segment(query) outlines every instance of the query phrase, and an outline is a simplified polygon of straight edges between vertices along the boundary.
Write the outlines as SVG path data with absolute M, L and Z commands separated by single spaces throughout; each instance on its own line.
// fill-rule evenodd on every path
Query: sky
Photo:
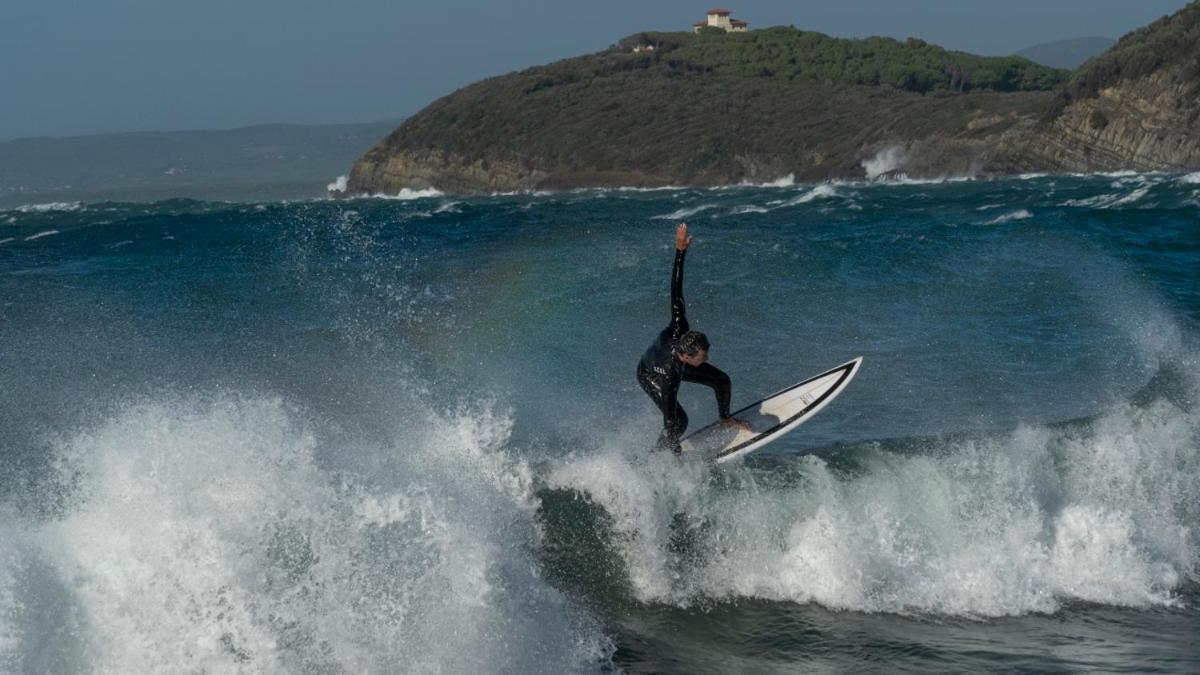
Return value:
M 478 79 L 605 48 L 625 36 L 644 30 L 689 30 L 711 5 L 684 0 L 507 0 L 336 0 L 0 0 L 0 140 L 126 131 L 216 129 L 277 122 L 316 124 L 401 119 L 436 99 Z M 988 55 L 1009 54 L 1033 45 L 1068 38 L 1098 36 L 1115 38 L 1186 5 L 1186 0 L 732 0 L 724 5 L 755 28 L 785 24 L 842 37 L 917 37 L 948 48 Z

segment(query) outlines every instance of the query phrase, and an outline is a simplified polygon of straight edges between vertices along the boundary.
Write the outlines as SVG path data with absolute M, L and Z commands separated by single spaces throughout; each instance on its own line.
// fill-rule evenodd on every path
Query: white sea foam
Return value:
M 828 198 L 839 196 L 839 194 L 833 185 L 829 184 L 820 184 L 793 198 L 779 202 L 779 208 L 808 203 L 817 199 Z
M 1122 197 L 1111 203 L 1110 206 L 1120 206 L 1137 202 L 1141 199 L 1148 193 L 1152 186 L 1150 185 L 1146 185 L 1138 188 L 1129 194 Z
M 421 189 L 415 190 L 407 188 L 402 188 L 398 193 L 392 194 L 379 193 L 371 194 L 361 194 L 351 195 L 345 198 L 350 200 L 369 199 L 377 199 L 399 201 L 408 201 L 445 196 L 444 193 L 434 188 Z
M 25 241 L 30 241 L 38 239 L 45 237 L 52 236 L 60 233 L 59 230 L 48 230 L 44 231 L 30 235 L 24 238 Z
M 397 194 L 382 194 L 382 193 L 371 195 L 371 198 L 393 200 L 405 201 L 443 196 L 444 193 L 434 188 L 414 190 L 406 188 L 402 188 Z
M 728 189 L 736 187 L 778 188 L 795 187 L 795 179 L 794 174 L 788 174 L 774 180 L 760 183 L 756 183 L 748 180 L 745 180 L 738 184 L 733 186 L 724 186 L 719 189 Z
M 867 179 L 872 181 L 888 174 L 895 173 L 904 167 L 908 159 L 907 153 L 903 147 L 898 145 L 894 145 L 881 149 L 871 158 L 862 160 L 861 165 L 865 171 Z
M 628 570 L 633 591 L 640 600 L 688 606 L 698 598 L 758 598 L 872 612 L 931 612 L 955 616 L 988 617 L 1055 611 L 1070 600 L 1136 607 L 1178 605 L 1177 590 L 1200 561 L 1195 528 L 1200 516 L 1200 449 L 1194 441 L 1200 431 L 1200 417 L 1161 400 L 1147 408 L 1122 407 L 1078 430 L 1023 427 L 1001 439 L 950 442 L 928 448 L 928 454 L 898 453 L 863 446 L 853 456 L 858 469 L 849 474 L 812 455 L 799 459 L 795 480 L 759 482 L 765 477 L 744 465 L 727 468 L 721 481 L 705 481 L 704 470 L 660 458 L 632 459 L 611 449 L 556 466 L 548 481 L 555 486 L 583 491 L 612 517 L 613 541 Z M 688 552 L 679 553 L 680 537 L 696 540 Z
M 611 188 L 612 191 L 621 192 L 649 192 L 672 191 L 695 189 L 685 186 L 681 186 L 667 185 L 669 186 L 646 187 L 626 186 Z M 597 190 L 605 191 L 607 189 L 601 188 Z
M 11 242 L 15 240 L 16 239 L 12 237 L 8 237 L 6 238 L 0 239 L 0 244 L 3 244 Z
M 1179 177 L 1178 182 L 1185 184 L 1200 184 L 1200 172 L 1196 172 L 1188 174 Z
M 47 203 L 17 206 L 15 210 L 22 213 L 70 212 L 79 210 L 83 208 L 81 202 L 53 202 Z
M 731 215 L 735 215 L 751 213 L 767 213 L 769 209 L 759 206 L 751 204 L 752 205 L 743 205 L 735 207 L 730 211 Z
M 13 543 L 20 537 L 19 533 L 0 528 L 0 671 L 14 673 L 20 672 L 22 668 L 21 649 L 23 641 L 20 621 L 23 605 L 19 595 L 19 582 L 18 578 L 22 565 L 21 557 L 15 549 Z
M 326 187 L 327 192 L 345 192 L 348 186 L 348 177 L 345 175 L 339 175 L 333 182 L 329 183 Z
M 697 206 L 685 207 L 668 214 L 654 216 L 650 219 L 675 220 L 689 217 L 696 214 L 709 209 L 715 208 L 717 204 L 703 204 Z
M 163 400 L 129 407 L 107 423 L 63 442 L 58 452 L 68 507 L 64 516 L 37 528 L 38 556 L 88 623 L 80 628 L 87 668 L 102 672 L 567 672 L 605 659 L 608 642 L 588 618 L 539 577 L 529 553 L 536 540 L 528 468 L 503 454 L 512 422 L 486 410 L 429 416 L 409 425 L 390 481 L 371 489 L 325 475 L 314 460 L 319 440 L 297 419 L 301 415 L 277 400 L 226 398 L 211 401 Z M 0 635 L 6 634 L 5 613 L 29 616 L 21 605 L 4 597 L 4 566 L 0 563 Z
M 1074 199 L 1063 202 L 1060 206 L 1068 206 L 1106 209 L 1131 204 L 1137 202 L 1147 195 L 1154 184 L 1145 184 L 1133 190 L 1127 194 L 1117 193 L 1108 193 L 1082 199 Z
M 991 225 L 1000 224 L 1013 221 L 1028 219 L 1032 217 L 1032 213 L 1025 209 L 1020 209 L 1018 210 L 1001 215 L 987 222 L 986 224 Z
M 930 178 L 911 178 L 906 174 L 900 174 L 896 178 L 878 182 L 882 183 L 902 185 L 937 185 L 949 183 L 971 182 L 976 180 L 975 176 L 967 175 L 934 177 Z

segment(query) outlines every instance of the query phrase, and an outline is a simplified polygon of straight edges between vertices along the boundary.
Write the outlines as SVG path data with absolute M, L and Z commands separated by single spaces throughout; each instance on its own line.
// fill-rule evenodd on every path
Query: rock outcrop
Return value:
M 1155 171 L 1179 171 L 1200 169 L 1200 3 L 1194 2 L 1180 11 L 1128 35 L 1105 54 L 1085 64 L 1059 94 L 1057 100 L 1035 132 L 998 152 L 997 168 L 1003 170 L 1037 170 L 1080 172 L 1120 170 Z

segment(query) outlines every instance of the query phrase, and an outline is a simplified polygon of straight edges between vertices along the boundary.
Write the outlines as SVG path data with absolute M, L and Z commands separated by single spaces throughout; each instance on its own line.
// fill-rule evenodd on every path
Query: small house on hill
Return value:
M 709 26 L 719 28 L 727 32 L 746 32 L 748 29 L 748 22 L 742 20 L 732 19 L 730 10 L 719 8 L 714 8 L 707 11 L 707 20 L 694 23 L 693 32 L 697 33 L 703 28 Z

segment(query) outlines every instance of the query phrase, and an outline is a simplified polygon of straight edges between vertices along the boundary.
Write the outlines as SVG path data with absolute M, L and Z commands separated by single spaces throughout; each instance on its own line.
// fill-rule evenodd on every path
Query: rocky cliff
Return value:
M 1061 91 L 1036 130 L 1013 145 L 998 150 L 995 166 L 998 170 L 1042 170 L 1081 172 L 1115 170 L 1192 170 L 1200 168 L 1200 3 L 1194 2 L 1182 10 L 1122 38 L 1111 50 L 1084 65 Z

